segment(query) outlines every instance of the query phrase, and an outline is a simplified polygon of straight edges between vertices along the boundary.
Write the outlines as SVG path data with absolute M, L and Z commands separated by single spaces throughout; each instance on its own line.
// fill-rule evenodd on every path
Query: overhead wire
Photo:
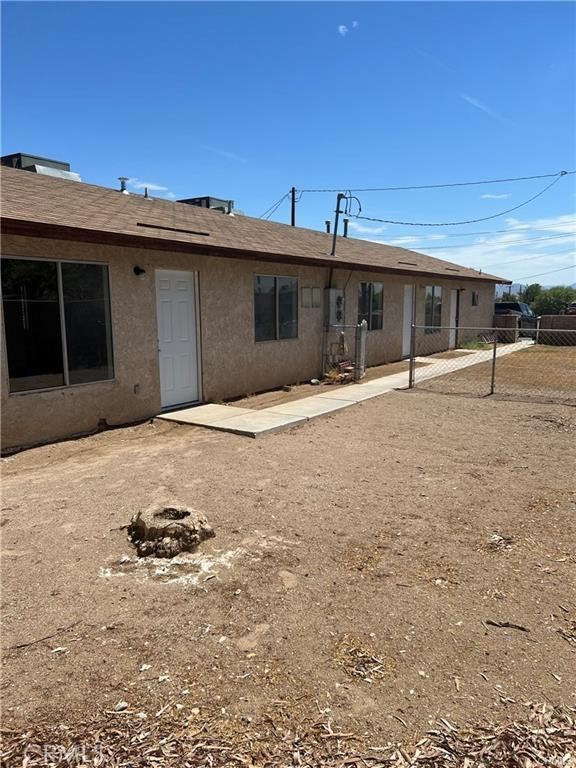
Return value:
M 278 201 L 269 208 L 262 214 L 258 218 L 262 219 L 262 218 L 271 216 L 277 209 L 287 197 L 289 197 L 290 193 L 285 193 Z
M 509 260 L 493 263 L 480 266 L 481 269 L 488 268 L 495 266 L 507 265 L 512 264 L 531 261 L 536 260 L 542 258 L 550 258 L 559 255 L 563 255 L 566 253 L 574 253 L 574 247 L 565 251 L 559 251 L 552 253 L 539 254 L 534 256 L 528 257 L 524 257 L 519 259 Z
M 476 247 L 486 249 L 492 249 L 501 248 L 509 245 L 536 242 L 548 241 L 560 238 L 575 237 L 575 233 L 568 233 L 544 237 L 528 238 L 517 240 L 504 241 L 500 243 L 478 243 L 438 246 L 421 246 L 426 250 L 468 248 Z
M 499 213 L 484 217 L 462 221 L 452 222 L 411 222 L 392 220 L 387 220 L 379 218 L 363 216 L 359 214 L 353 216 L 357 219 L 371 221 L 381 223 L 408 226 L 434 227 L 445 226 L 456 226 L 481 222 L 493 219 L 505 215 L 525 206 L 545 193 L 562 178 L 572 172 L 563 171 L 559 174 L 557 174 L 555 179 L 543 189 L 531 197 L 520 204 Z
M 453 187 L 470 186 L 501 183 L 509 183 L 519 181 L 542 179 L 555 177 L 561 175 L 570 175 L 576 173 L 576 171 L 563 171 L 555 173 L 499 179 L 447 183 L 427 185 L 417 185 L 376 188 L 347 188 L 347 192 L 369 192 L 392 191 L 417 190 Z M 334 193 L 341 192 L 343 188 L 337 189 L 302 189 L 297 191 L 304 193 Z
M 576 269 L 575 265 L 564 267 L 557 269 L 552 270 L 545 272 L 531 275 L 522 277 L 517 279 L 516 282 L 518 282 L 529 279 L 534 277 L 538 277 L 559 272 L 564 271 L 571 269 Z
M 522 225 L 515 229 L 493 230 L 457 233 L 457 232 L 444 233 L 438 237 L 448 238 L 449 237 L 459 237 L 476 236 L 480 235 L 520 233 L 531 230 L 538 231 L 542 230 L 555 229 L 562 226 L 576 224 L 576 219 L 553 224 L 531 227 Z M 371 234 L 371 238 L 386 238 L 390 237 L 390 233 L 384 234 L 377 233 Z M 576 233 L 564 233 L 567 234 L 576 234 Z

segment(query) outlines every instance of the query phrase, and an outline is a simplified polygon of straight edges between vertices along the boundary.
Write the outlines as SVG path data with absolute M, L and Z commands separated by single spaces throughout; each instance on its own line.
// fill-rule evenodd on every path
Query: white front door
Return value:
M 402 357 L 405 358 L 410 356 L 411 346 L 411 335 L 413 315 L 413 285 L 404 285 L 403 319 L 402 353 Z
M 456 346 L 457 317 L 458 297 L 458 291 L 453 288 L 450 292 L 450 305 L 449 338 L 449 348 L 452 349 Z
M 199 380 L 196 315 L 195 273 L 186 271 L 158 270 L 156 274 L 156 289 L 161 395 L 162 408 L 199 401 Z

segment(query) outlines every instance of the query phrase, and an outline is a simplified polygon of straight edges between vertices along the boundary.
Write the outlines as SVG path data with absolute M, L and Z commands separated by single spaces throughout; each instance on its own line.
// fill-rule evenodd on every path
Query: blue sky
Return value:
M 246 215 L 260 216 L 290 190 L 381 188 L 528 176 L 576 170 L 575 68 L 576 5 L 566 2 L 23 2 L 3 2 L 2 154 L 21 151 L 68 161 L 86 182 L 117 188 L 117 176 L 126 175 L 135 194 L 147 184 L 152 195 L 174 199 L 202 195 L 231 198 Z M 445 227 L 401 226 L 351 218 L 350 235 L 401 245 L 523 282 L 576 283 L 576 175 L 563 177 L 538 199 L 510 214 L 472 225 Z M 483 218 L 519 205 L 552 182 L 554 178 L 445 189 L 357 193 L 366 217 L 409 222 L 449 222 Z M 299 192 L 297 224 L 321 230 L 326 219 L 333 219 L 336 193 Z M 287 198 L 271 216 L 271 220 L 289 222 Z

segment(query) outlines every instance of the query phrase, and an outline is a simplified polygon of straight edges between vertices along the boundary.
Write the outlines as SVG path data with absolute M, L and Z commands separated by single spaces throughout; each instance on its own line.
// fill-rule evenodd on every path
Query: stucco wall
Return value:
M 297 339 L 256 343 L 254 337 L 254 274 L 299 277 L 299 287 L 328 287 L 328 268 L 290 266 L 233 259 L 4 235 L 1 255 L 98 262 L 109 264 L 115 376 L 113 381 L 80 385 L 41 392 L 10 394 L 5 352 L 2 367 L 2 443 L 3 449 L 62 438 L 95 430 L 103 419 L 109 425 L 126 424 L 153 416 L 161 409 L 154 269 L 188 270 L 197 272 L 199 289 L 201 397 L 205 401 L 217 401 L 305 380 L 321 375 L 324 308 L 303 309 L 299 300 L 299 333 Z M 332 275 L 332 285 L 346 290 L 345 323 L 354 324 L 357 320 L 358 282 L 384 282 L 384 329 L 368 333 L 367 360 L 369 366 L 400 359 L 402 350 L 402 324 L 404 284 L 417 283 L 417 323 L 424 323 L 424 280 L 335 269 Z M 448 324 L 449 310 L 447 298 L 450 287 L 467 287 L 461 307 L 460 324 L 490 325 L 493 305 L 493 286 L 469 282 L 433 281 L 446 289 L 442 324 Z M 480 307 L 471 307 L 469 296 L 472 289 L 480 291 Z M 136 264 L 147 271 L 139 278 L 132 271 Z
M 460 289 L 459 326 L 491 328 L 494 308 L 494 284 L 458 279 L 451 280 L 405 276 L 380 275 L 370 272 L 353 272 L 342 270 L 333 270 L 332 286 L 345 290 L 345 324 L 355 324 L 358 317 L 358 287 L 360 282 L 382 282 L 384 287 L 383 328 L 367 332 L 367 365 L 372 366 L 399 360 L 402 356 L 403 317 L 404 307 L 404 285 L 415 286 L 415 325 L 421 326 L 425 325 L 425 294 L 427 285 L 436 285 L 442 287 L 442 305 L 441 326 L 450 326 L 451 289 Z M 423 330 L 416 330 L 416 353 L 420 354 L 443 350 L 448 347 L 448 331 L 426 336 Z M 478 292 L 478 306 L 472 306 L 472 291 Z

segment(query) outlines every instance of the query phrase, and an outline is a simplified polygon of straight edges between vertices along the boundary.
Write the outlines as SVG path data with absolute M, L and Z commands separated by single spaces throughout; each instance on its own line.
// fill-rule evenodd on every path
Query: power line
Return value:
M 432 223 L 418 222 L 410 222 L 390 220 L 383 219 L 350 214 L 353 218 L 382 223 L 409 226 L 437 227 L 440 226 L 455 226 L 476 223 L 500 217 L 523 207 L 531 202 L 541 196 L 560 180 L 564 176 L 569 174 L 563 170 L 552 182 L 539 192 L 520 204 L 514 207 L 490 216 L 463 221 L 453 222 Z
M 535 274 L 517 279 L 517 282 L 535 277 L 537 277 L 572 269 L 576 269 L 575 265 L 571 265 L 571 266 L 559 268 L 559 269 L 552 270 L 542 273 Z
M 289 195 L 289 193 L 285 193 L 279 200 L 268 209 L 261 215 L 262 216 L 257 217 L 261 219 L 267 216 L 271 216 L 277 209 L 281 204 Z
M 514 244 L 521 243 L 527 243 L 539 241 L 541 242 L 559 238 L 574 237 L 576 236 L 572 233 L 566 233 L 544 237 L 528 238 L 517 240 L 505 241 L 501 243 L 478 243 L 454 245 L 436 246 L 426 246 L 425 250 L 439 249 L 472 248 L 474 247 L 495 249 Z
M 559 251 L 554 253 L 540 254 L 530 257 L 524 257 L 524 258 L 493 263 L 481 266 L 481 269 L 489 268 L 494 266 L 498 266 L 531 261 L 543 258 L 547 258 L 554 257 L 558 255 L 562 255 L 566 253 L 574 253 L 574 247 L 565 251 Z
M 352 188 L 345 186 L 338 189 L 302 189 L 297 191 L 304 193 L 334 193 L 341 192 L 343 188 L 350 192 L 369 192 L 392 191 L 415 190 L 453 187 L 468 186 L 502 183 L 549 178 L 555 177 L 561 175 L 570 175 L 576 173 L 576 171 L 562 171 L 557 173 L 518 177 L 512 178 L 486 180 L 437 184 L 429 185 L 403 186 L 380 188 Z
M 443 233 L 442 237 L 461 237 L 482 235 L 519 233 L 525 230 L 521 228 L 516 229 L 494 230 L 487 231 L 454 233 Z M 557 224 L 545 225 L 538 227 L 531 227 L 536 231 L 551 229 L 555 229 L 564 225 L 576 223 L 576 220 L 568 220 Z M 373 233 L 370 238 L 386 238 L 390 237 L 390 234 Z M 570 235 L 574 233 L 566 233 Z

